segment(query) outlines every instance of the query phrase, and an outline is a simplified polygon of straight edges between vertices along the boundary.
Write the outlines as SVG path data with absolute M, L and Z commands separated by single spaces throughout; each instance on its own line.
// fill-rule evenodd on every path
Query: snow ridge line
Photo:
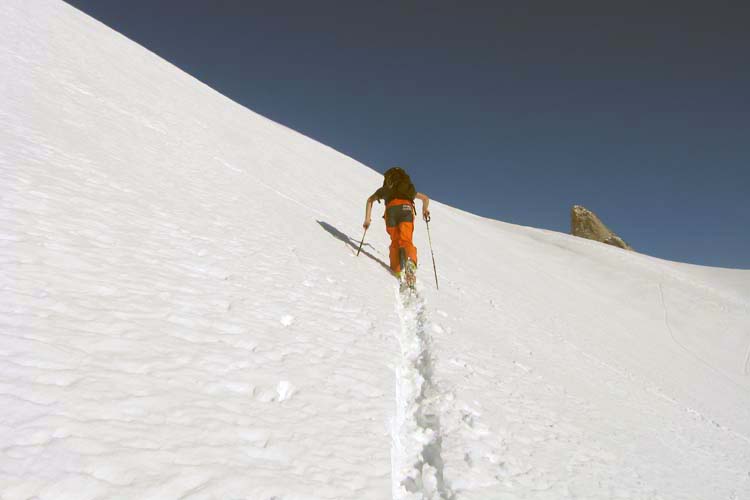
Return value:
M 401 363 L 397 370 L 397 411 L 392 443 L 392 476 L 393 498 L 397 500 L 456 500 L 444 477 L 444 463 L 442 457 L 442 438 L 440 420 L 442 394 L 433 379 L 435 362 L 432 350 L 432 339 L 427 329 L 428 319 L 424 300 L 417 291 L 408 291 L 402 294 L 397 290 L 397 306 L 401 327 L 398 337 L 402 353 Z

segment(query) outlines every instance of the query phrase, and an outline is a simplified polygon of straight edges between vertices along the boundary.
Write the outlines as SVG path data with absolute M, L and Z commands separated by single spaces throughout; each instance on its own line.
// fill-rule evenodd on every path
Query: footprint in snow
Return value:
M 278 401 L 280 402 L 285 401 L 291 398 L 296 391 L 296 389 L 290 382 L 286 381 L 280 381 L 277 387 Z
M 260 402 L 267 403 L 288 401 L 297 392 L 297 388 L 288 381 L 284 381 L 279 382 L 275 388 L 253 388 L 252 395 L 254 399 Z
M 280 321 L 283 326 L 287 327 L 293 324 L 295 319 L 294 316 L 290 315 L 285 315 L 281 317 Z

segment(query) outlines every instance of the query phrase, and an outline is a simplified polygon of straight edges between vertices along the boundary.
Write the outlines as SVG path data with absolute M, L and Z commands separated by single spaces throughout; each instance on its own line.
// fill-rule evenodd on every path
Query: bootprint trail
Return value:
M 432 351 L 432 340 L 427 328 L 429 321 L 424 300 L 417 289 L 408 288 L 403 291 L 396 290 L 397 306 L 401 327 L 398 337 L 402 354 L 401 362 L 397 369 L 397 411 L 393 432 L 392 456 L 393 468 L 393 498 L 400 500 L 424 499 L 435 500 L 456 500 L 444 476 L 444 463 L 442 457 L 442 437 L 440 419 L 442 395 L 433 378 L 435 361 Z

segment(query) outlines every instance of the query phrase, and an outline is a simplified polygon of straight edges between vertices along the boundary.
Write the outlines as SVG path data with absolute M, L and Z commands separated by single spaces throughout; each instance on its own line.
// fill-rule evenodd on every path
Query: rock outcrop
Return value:
M 607 227 L 594 213 L 582 206 L 574 205 L 571 210 L 571 234 L 577 236 L 597 241 L 628 250 L 634 249 L 621 238 Z

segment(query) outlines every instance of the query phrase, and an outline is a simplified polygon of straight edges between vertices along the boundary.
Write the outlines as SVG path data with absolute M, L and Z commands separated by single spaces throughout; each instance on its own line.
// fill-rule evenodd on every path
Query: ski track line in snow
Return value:
M 424 300 L 418 290 L 402 294 L 396 289 L 397 309 L 401 325 L 398 338 L 402 355 L 401 363 L 397 370 L 397 410 L 392 435 L 392 463 L 393 499 L 398 500 L 455 500 L 455 496 L 445 481 L 440 417 L 442 394 L 433 379 L 435 361 L 431 349 L 432 340 L 427 327 L 428 321 Z
M 741 387 L 724 373 L 717 369 L 707 362 L 697 354 L 688 348 L 677 339 L 670 323 L 663 290 L 662 283 L 658 283 L 658 287 L 662 306 L 664 313 L 664 319 L 665 325 L 674 343 L 687 353 L 692 357 L 701 363 L 736 387 Z M 718 427 L 728 431 L 740 438 L 750 443 L 750 437 L 732 429 L 726 427 L 713 420 L 706 417 L 701 413 L 696 410 L 687 407 L 686 410 L 696 414 L 704 420 L 711 422 Z M 664 397 L 664 399 L 670 400 L 672 399 Z M 750 350 L 748 353 L 750 357 Z
M 712 371 L 720 376 L 736 387 L 742 389 L 742 387 L 724 373 L 713 366 L 699 355 L 681 342 L 676 336 L 669 320 L 669 316 L 664 295 L 662 283 L 661 282 L 657 284 L 659 291 L 660 299 L 664 315 L 664 322 L 667 329 L 673 342 L 685 352 Z
M 251 174 L 252 177 L 263 187 L 283 198 L 288 200 L 294 203 L 319 217 L 327 218 L 329 214 L 324 213 L 297 200 L 296 199 L 285 194 L 261 180 L 260 178 L 256 176 Z

